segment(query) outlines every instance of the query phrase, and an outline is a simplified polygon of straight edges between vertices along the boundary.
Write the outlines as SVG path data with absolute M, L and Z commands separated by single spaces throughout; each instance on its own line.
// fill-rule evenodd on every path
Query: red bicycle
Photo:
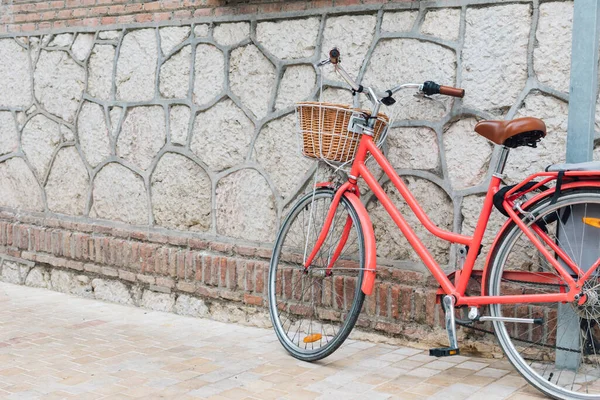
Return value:
M 600 171 L 596 163 L 557 165 L 527 178 L 519 184 L 500 188 L 509 149 L 524 146 L 534 147 L 547 134 L 544 122 L 535 118 L 522 118 L 510 121 L 482 121 L 475 128 L 476 132 L 502 147 L 474 234 L 470 236 L 439 229 L 429 218 L 379 148 L 385 137 L 388 120 L 379 110 L 381 104 L 394 104 L 393 94 L 404 89 L 417 89 L 420 94 L 463 97 L 464 90 L 432 83 L 399 85 L 383 93 L 357 84 L 339 64 L 339 50 L 333 49 L 321 65 L 331 63 L 355 93 L 364 93 L 374 105 L 370 113 L 344 106 L 313 102 L 300 103 L 297 108 L 303 154 L 336 165 L 351 166 L 344 180 L 319 183 L 292 207 L 277 236 L 271 261 L 268 288 L 270 314 L 277 337 L 287 351 L 300 360 L 315 361 L 330 355 L 344 342 L 357 321 L 365 296 L 373 292 L 377 268 L 375 236 L 368 212 L 361 202 L 357 182 L 361 176 L 437 281 L 450 344 L 449 348 L 431 349 L 431 355 L 442 356 L 458 354 L 455 308 L 464 308 L 468 313 L 467 324 L 491 321 L 498 340 L 508 359 L 526 380 L 545 394 L 554 398 L 585 399 L 600 398 L 600 278 L 597 270 L 600 262 Z M 365 163 L 370 156 L 374 159 L 427 230 L 439 238 L 458 245 L 466 256 L 455 272 L 446 275 L 387 195 Z M 494 205 L 508 217 L 493 243 L 482 270 L 474 269 L 489 218 Z M 479 295 L 467 295 L 467 287 L 472 277 L 482 283 Z

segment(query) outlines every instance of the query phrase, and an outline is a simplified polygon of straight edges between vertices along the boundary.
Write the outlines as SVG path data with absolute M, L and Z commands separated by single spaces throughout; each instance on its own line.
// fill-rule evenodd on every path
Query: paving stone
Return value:
M 425 365 L 426 368 L 440 370 L 445 370 L 454 366 L 456 365 L 454 364 L 449 362 L 437 360 L 432 362 Z
M 450 400 L 457 399 L 528 399 L 541 398 L 514 371 L 497 379 L 494 375 L 508 372 L 494 368 L 483 368 L 487 363 L 461 356 L 463 362 L 458 364 L 436 359 L 425 366 L 405 364 L 409 367 L 403 371 L 389 366 L 375 355 L 386 350 L 388 355 L 425 356 L 422 350 L 351 340 L 335 353 L 344 355 L 339 361 L 351 361 L 340 367 L 337 362 L 308 364 L 294 359 L 281 348 L 272 330 L 225 323 L 103 302 L 96 299 L 86 299 L 44 289 L 0 283 L 0 301 L 5 306 L 0 309 L 0 344 L 0 361 L 11 355 L 10 367 L 0 368 L 0 393 L 1 398 L 11 398 L 1 392 L 6 389 L 15 398 L 91 398 L 124 398 L 132 397 L 181 398 L 190 397 L 232 399 L 333 399 L 421 399 L 425 398 Z M 109 301 L 119 301 L 124 292 L 112 282 L 100 279 L 84 280 L 75 274 L 62 272 L 52 274 L 53 289 L 72 293 L 93 286 L 97 296 Z M 143 304 L 157 310 L 171 309 L 174 303 L 172 295 L 144 291 Z M 35 273 L 35 285 L 50 281 L 37 266 L 29 272 L 28 278 Z M 483 376 L 461 377 L 465 371 L 472 373 L 476 367 Z M 192 306 L 178 305 L 181 295 L 174 307 L 179 312 Z M 442 371 L 429 366 L 449 364 L 449 368 Z M 260 355 L 248 354 L 255 349 L 266 350 Z M 388 372 L 394 369 L 401 374 L 392 377 Z M 16 336 L 21 339 L 18 343 L 9 341 Z M 356 363 L 356 358 L 364 361 L 362 367 Z M 197 316 L 203 313 L 188 312 Z
M 515 387 L 501 385 L 496 383 L 493 383 L 483 388 L 466 399 L 470 400 L 481 399 L 483 398 L 491 400 L 499 400 L 506 399 L 510 395 L 517 390 Z
M 423 367 L 420 367 L 410 371 L 405 375 L 411 376 L 415 376 L 419 377 L 426 378 L 433 376 L 439 373 L 439 370 L 431 369 Z
M 500 378 L 507 374 L 509 371 L 493 368 L 485 368 L 474 374 L 477 376 L 482 376 L 496 378 Z
M 488 365 L 489 364 L 470 361 L 466 361 L 466 362 L 459 364 L 458 367 L 459 368 L 467 369 L 472 370 L 480 370 L 488 366 Z

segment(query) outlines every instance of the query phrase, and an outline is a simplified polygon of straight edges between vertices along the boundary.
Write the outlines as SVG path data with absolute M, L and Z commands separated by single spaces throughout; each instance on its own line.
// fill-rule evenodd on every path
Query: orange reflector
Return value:
M 600 228 L 600 218 L 582 218 L 583 222 L 587 225 L 597 228 Z
M 305 337 L 303 340 L 304 343 L 312 343 L 318 341 L 322 338 L 322 335 L 317 333 L 316 334 L 312 334 Z

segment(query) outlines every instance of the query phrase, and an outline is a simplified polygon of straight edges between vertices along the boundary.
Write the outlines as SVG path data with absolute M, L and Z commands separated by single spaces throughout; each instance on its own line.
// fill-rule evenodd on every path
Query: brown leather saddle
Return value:
M 546 126 L 544 122 L 538 118 L 528 117 L 508 121 L 488 120 L 479 122 L 475 127 L 475 131 L 482 136 L 499 145 L 503 145 L 512 148 L 523 146 L 536 147 L 538 142 L 546 135 Z

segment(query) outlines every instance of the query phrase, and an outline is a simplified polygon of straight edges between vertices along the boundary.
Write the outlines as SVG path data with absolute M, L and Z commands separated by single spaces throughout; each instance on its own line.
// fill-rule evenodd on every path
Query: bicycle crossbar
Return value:
M 435 225 L 420 206 L 417 200 L 374 142 L 372 136 L 362 135 L 350 173 L 351 178 L 337 190 L 314 248 L 303 264 L 308 269 L 317 255 L 329 232 L 337 208 L 343 196 L 351 196 L 356 187 L 358 177 L 362 177 L 368 186 L 395 223 L 441 287 L 441 294 L 455 296 L 457 305 L 475 306 L 493 304 L 544 303 L 553 302 L 571 302 L 581 291 L 581 287 L 559 261 L 563 262 L 581 277 L 580 282 L 590 277 L 600 266 L 600 259 L 584 275 L 578 266 L 537 225 L 528 226 L 526 221 L 519 216 L 513 208 L 511 196 L 519 197 L 518 188 L 525 184 L 518 185 L 506 194 L 504 203 L 504 207 L 510 218 L 521 230 L 559 274 L 518 271 L 504 271 L 502 279 L 513 279 L 517 281 L 557 285 L 561 291 L 557 293 L 487 296 L 483 291 L 481 296 L 465 296 L 466 289 L 471 277 L 480 274 L 474 267 L 485 231 L 493 206 L 493 196 L 499 189 L 502 180 L 497 176 L 492 177 L 480 216 L 473 236 L 462 235 L 442 229 Z M 461 244 L 469 247 L 465 264 L 453 283 L 436 261 L 412 228 L 407 222 L 364 162 L 370 153 L 425 228 L 434 235 L 449 242 Z M 362 287 L 364 294 L 372 294 L 376 267 L 375 245 L 371 227 L 369 226 L 366 266 L 367 276 Z M 346 221 L 342 236 L 327 267 L 329 273 L 346 243 L 351 227 L 351 221 Z M 364 225 L 370 223 L 367 211 L 358 199 L 352 203 Z M 556 173 L 540 173 L 534 175 L 524 182 L 531 181 L 532 177 L 545 177 L 538 187 L 555 178 Z M 551 254 L 538 237 L 558 255 L 558 259 Z M 487 281 L 488 277 L 485 272 L 481 274 Z M 593 175 L 577 173 L 569 175 Z
M 436 279 L 447 293 L 452 293 L 455 291 L 454 287 L 443 272 L 438 266 L 436 262 L 425 246 L 412 229 L 391 201 L 377 181 L 364 164 L 359 166 L 360 174 L 393 220 L 397 225 L 411 245 L 415 250 Z

